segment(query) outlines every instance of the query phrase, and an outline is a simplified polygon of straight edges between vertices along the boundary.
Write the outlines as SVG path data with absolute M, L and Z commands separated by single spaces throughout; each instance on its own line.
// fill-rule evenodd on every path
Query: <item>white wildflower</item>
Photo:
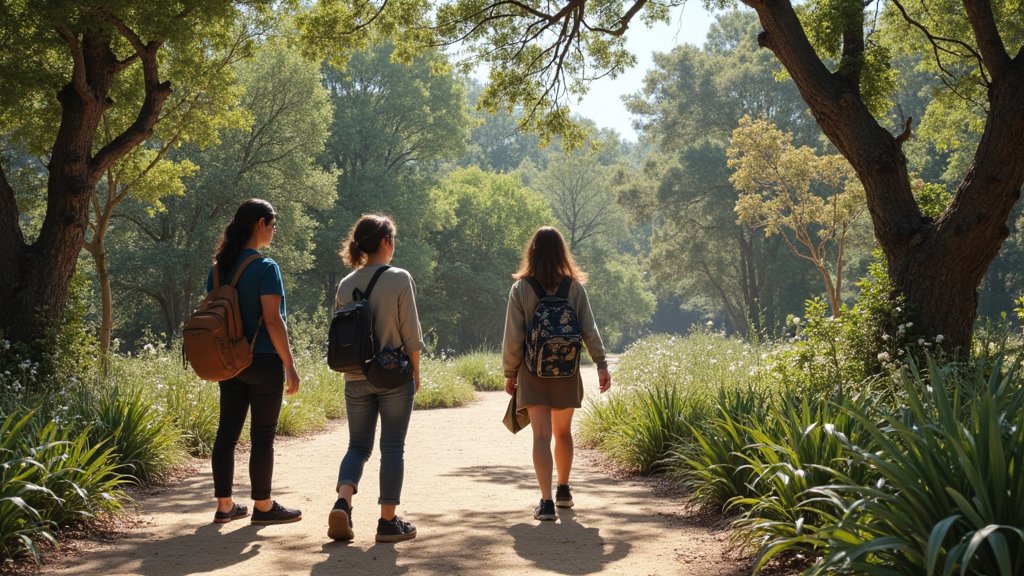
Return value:
M 944 341 L 944 337 L 942 334 L 938 334 L 935 338 L 935 342 L 937 343 L 941 343 Z

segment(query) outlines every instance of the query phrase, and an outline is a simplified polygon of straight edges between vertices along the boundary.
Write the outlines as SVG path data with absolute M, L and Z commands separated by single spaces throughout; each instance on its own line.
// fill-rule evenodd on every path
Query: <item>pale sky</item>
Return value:
M 571 106 L 573 112 L 593 120 L 599 127 L 615 129 L 623 139 L 635 141 L 637 136 L 631 125 L 631 117 L 621 100 L 622 96 L 642 90 L 644 75 L 653 66 L 652 52 L 669 52 L 676 46 L 683 44 L 702 46 L 708 30 L 714 19 L 696 0 L 689 0 L 685 6 L 673 10 L 671 23 L 658 25 L 650 30 L 637 20 L 626 33 L 627 47 L 637 58 L 637 64 L 613 80 L 606 78 L 592 83 L 589 91 L 578 105 L 574 101 Z

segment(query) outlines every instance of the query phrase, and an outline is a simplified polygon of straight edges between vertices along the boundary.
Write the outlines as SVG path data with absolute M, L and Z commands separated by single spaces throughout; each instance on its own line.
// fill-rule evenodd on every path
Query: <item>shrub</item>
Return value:
M 82 405 L 92 407 L 96 425 L 90 429 L 90 435 L 94 443 L 107 442 L 113 448 L 121 465 L 119 472 L 133 477 L 141 483 L 163 480 L 174 467 L 184 462 L 185 453 L 180 442 L 180 433 L 161 405 L 155 404 L 136 386 L 114 386 L 100 394 L 83 400 Z
M 852 407 L 849 413 L 863 425 L 876 448 L 867 448 L 851 440 L 848 447 L 856 461 L 870 470 L 871 482 L 847 481 L 817 492 L 846 510 L 841 522 L 827 532 L 829 547 L 825 560 L 811 574 L 837 573 L 944 574 L 1007 575 L 1024 573 L 1024 449 L 1024 389 L 1018 366 L 1011 369 L 977 367 L 969 374 L 939 365 L 929 357 L 927 373 L 922 375 L 913 364 L 901 383 L 907 399 L 906 407 L 878 418 L 868 406 Z
M 112 448 L 101 443 L 89 443 L 89 429 L 75 435 L 67 428 L 60 428 L 52 421 L 39 425 L 40 416 L 33 410 L 19 417 L 9 416 L 0 423 L 0 563 L 28 554 L 40 561 L 40 542 L 56 543 L 52 531 L 64 524 L 118 511 L 125 497 L 120 488 L 127 480 L 115 470 L 120 466 Z

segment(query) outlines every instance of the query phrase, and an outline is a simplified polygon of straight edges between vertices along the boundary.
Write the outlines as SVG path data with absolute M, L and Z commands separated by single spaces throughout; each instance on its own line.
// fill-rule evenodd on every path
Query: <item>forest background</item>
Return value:
M 654 66 L 626 102 L 640 137 L 636 144 L 578 117 L 592 131 L 581 148 L 564 150 L 558 137 L 542 148 L 538 136 L 517 131 L 522 109 L 490 113 L 473 110 L 482 87 L 475 79 L 453 73 L 440 52 L 405 63 L 394 61 L 389 43 L 357 53 L 344 70 L 310 60 L 286 42 L 288 19 L 267 14 L 236 22 L 222 54 L 206 63 L 211 81 L 182 86 L 170 97 L 167 114 L 148 143 L 109 168 L 92 196 L 89 230 L 77 268 L 75 302 L 83 322 L 96 327 L 101 348 L 130 354 L 148 343 L 173 341 L 201 293 L 215 240 L 240 199 L 266 197 L 281 213 L 281 229 L 267 253 L 283 266 L 291 318 L 325 320 L 334 287 L 345 272 L 336 253 L 351 223 L 363 212 L 388 212 L 398 221 L 402 242 L 394 264 L 410 269 L 421 293 L 423 322 L 432 350 L 464 351 L 498 346 L 508 284 L 527 238 L 538 225 L 558 225 L 591 278 L 589 289 L 609 347 L 616 351 L 647 332 L 685 332 L 693 324 L 711 323 L 731 333 L 775 337 L 787 331 L 787 318 L 800 317 L 806 300 L 819 296 L 850 304 L 857 291 L 843 288 L 864 276 L 873 248 L 870 220 L 857 197 L 842 236 L 814 242 L 816 253 L 800 245 L 800 232 L 816 237 L 837 225 L 820 216 L 802 231 L 772 215 L 737 212 L 737 201 L 747 192 L 795 185 L 826 201 L 842 190 L 849 175 L 838 175 L 838 190 L 824 182 L 793 182 L 738 184 L 726 153 L 744 115 L 764 120 L 781 132 L 735 153 L 751 155 L 779 143 L 823 157 L 835 154 L 772 55 L 756 46 L 757 19 L 751 11 L 719 13 L 702 47 L 687 45 L 654 56 Z M 901 80 L 888 114 L 894 128 L 910 117 L 925 119 L 905 149 L 922 196 L 936 214 L 943 209 L 969 161 L 972 126 L 924 114 L 941 79 L 921 71 L 921 56 L 894 59 Z M 6 134 L 1 157 L 17 196 L 25 237 L 40 229 L 46 206 L 46 159 L 32 145 L 54 129 L 29 125 Z M 1010 221 L 1010 235 L 981 285 L 979 315 L 996 319 L 1010 310 L 1021 289 L 1019 207 Z

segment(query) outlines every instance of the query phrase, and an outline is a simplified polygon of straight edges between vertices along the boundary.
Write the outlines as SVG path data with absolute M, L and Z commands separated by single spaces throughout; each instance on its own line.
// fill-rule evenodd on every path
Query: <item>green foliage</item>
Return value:
M 165 210 L 155 211 L 148 204 L 127 199 L 117 227 L 111 230 L 110 244 L 119 248 L 119 257 L 110 265 L 118 304 L 116 319 L 126 340 L 137 341 L 149 326 L 170 340 L 179 332 L 181 322 L 205 294 L 204 286 L 214 245 L 239 203 L 250 196 L 269 200 L 278 212 L 278 225 L 273 244 L 263 252 L 281 265 L 290 305 L 301 299 L 321 301 L 323 286 L 310 286 L 311 297 L 297 280 L 299 273 L 313 267 L 313 234 L 316 224 L 308 212 L 333 205 L 338 172 L 319 168 L 314 161 L 323 152 L 330 124 L 331 104 L 326 90 L 321 84 L 320 65 L 302 60 L 297 51 L 272 41 L 257 51 L 254 58 L 234 65 L 241 90 L 240 107 L 250 121 L 243 126 L 233 126 L 220 131 L 218 144 L 201 149 L 191 144 L 172 152 L 172 158 L 189 158 L 200 170 L 186 181 L 187 194 L 163 200 Z
M 77 408 L 84 411 L 81 415 L 86 422 L 91 415 L 95 424 L 90 430 L 90 436 L 93 443 L 107 442 L 116 454 L 120 473 L 135 479 L 138 483 L 148 483 L 163 480 L 173 469 L 184 461 L 185 453 L 180 441 L 180 433 L 162 405 L 154 404 L 139 386 L 115 384 L 101 393 L 97 390 L 81 389 L 82 397 L 76 401 Z
M 838 317 L 830 315 L 830 307 L 821 299 L 808 301 L 804 319 L 796 318 L 792 320 L 798 335 L 793 343 L 773 351 L 765 367 L 767 377 L 812 394 L 827 393 L 837 389 L 854 390 L 876 375 L 894 372 L 906 359 L 908 342 L 911 338 L 913 323 L 903 321 L 905 313 L 901 298 L 893 298 L 893 286 L 887 275 L 880 255 L 876 253 L 876 260 L 869 267 L 869 276 L 856 283 L 860 291 L 853 308 L 843 307 Z M 922 348 L 943 340 L 938 334 L 933 340 L 920 339 Z
M 443 224 L 434 241 L 437 252 L 433 279 L 421 288 L 422 301 L 431 302 L 431 306 L 421 308 L 421 321 L 425 330 L 435 332 L 439 347 L 458 351 L 496 345 L 501 336 L 511 275 L 517 268 L 523 251 L 533 233 L 542 225 L 550 225 L 553 219 L 545 199 L 535 192 L 524 187 L 517 176 L 486 173 L 476 168 L 453 171 L 431 194 L 435 204 L 444 213 Z
M 653 336 L 634 343 L 623 354 L 616 368 L 617 388 L 604 399 L 589 402 L 580 425 L 580 438 L 583 443 L 593 445 L 620 466 L 645 472 L 665 470 L 675 446 L 690 439 L 693 428 L 712 417 L 716 409 L 714 403 L 721 389 L 730 390 L 748 384 L 757 362 L 753 347 L 710 332 L 695 332 L 686 337 Z
M 843 511 L 832 502 L 818 497 L 814 489 L 830 486 L 839 478 L 855 482 L 866 482 L 869 478 L 866 467 L 851 461 L 846 449 L 847 442 L 859 442 L 869 451 L 873 446 L 863 440 L 867 435 L 861 422 L 845 411 L 853 408 L 866 409 L 876 401 L 869 393 L 850 397 L 817 395 L 812 397 L 793 390 L 786 390 L 771 401 L 763 420 L 749 419 L 747 424 L 739 427 L 738 433 L 746 437 L 750 442 L 733 455 L 746 462 L 735 470 L 740 477 L 748 479 L 747 494 L 738 494 L 728 501 L 727 508 L 741 510 L 741 518 L 734 523 L 739 538 L 757 548 L 755 571 L 763 567 L 778 554 L 800 552 L 813 557 L 825 545 L 823 534 L 838 522 Z
M 439 358 L 421 357 L 420 372 L 421 377 L 420 388 L 415 397 L 414 408 L 419 409 L 445 408 L 463 405 L 473 400 L 474 390 L 472 383 L 458 376 L 455 362 L 449 359 Z
M 481 350 L 461 355 L 455 358 L 453 369 L 456 376 L 470 383 L 476 391 L 504 391 L 504 376 L 502 371 L 501 358 L 500 354 Z
M 766 238 L 763 232 L 736 221 L 736 192 L 730 182 L 725 151 L 731 132 L 745 115 L 767 119 L 793 135 L 797 145 L 816 145 L 820 134 L 793 84 L 775 79 L 780 66 L 770 51 L 759 49 L 756 39 L 761 27 L 754 12 L 734 10 L 717 15 L 702 49 L 684 44 L 668 54 L 654 54 L 654 68 L 646 73 L 643 91 L 628 99 L 627 105 L 658 150 L 644 153 L 636 162 L 636 173 L 623 175 L 618 198 L 641 227 L 650 227 L 650 252 L 644 264 L 659 297 L 677 296 L 687 308 L 719 317 L 724 316 L 732 333 L 775 332 L 786 310 L 801 305 L 817 279 L 807 273 L 802 262 L 785 251 L 781 238 Z
M 1024 531 L 1019 524 L 1024 512 L 1024 393 L 1018 365 L 1004 371 L 1001 365 L 978 367 L 966 373 L 953 366 L 943 367 L 929 358 L 925 374 L 912 365 L 902 382 L 906 405 L 890 413 L 879 414 L 865 406 L 847 408 L 871 437 L 869 446 L 850 438 L 847 447 L 855 462 L 870 469 L 869 482 L 845 481 L 817 492 L 843 508 L 842 521 L 827 532 L 830 546 L 825 560 L 810 573 L 878 573 L 901 574 L 961 574 L 1012 575 L 1024 571 Z
M 35 410 L 27 410 L 24 414 L 7 416 L 0 423 L 0 565 L 27 554 L 33 556 L 38 563 L 41 559 L 40 543 L 56 544 L 53 533 L 60 526 L 119 511 L 124 495 L 120 488 L 128 480 L 116 471 L 119 464 L 111 446 L 90 442 L 88 429 L 77 434 L 52 422 L 45 422 Z

